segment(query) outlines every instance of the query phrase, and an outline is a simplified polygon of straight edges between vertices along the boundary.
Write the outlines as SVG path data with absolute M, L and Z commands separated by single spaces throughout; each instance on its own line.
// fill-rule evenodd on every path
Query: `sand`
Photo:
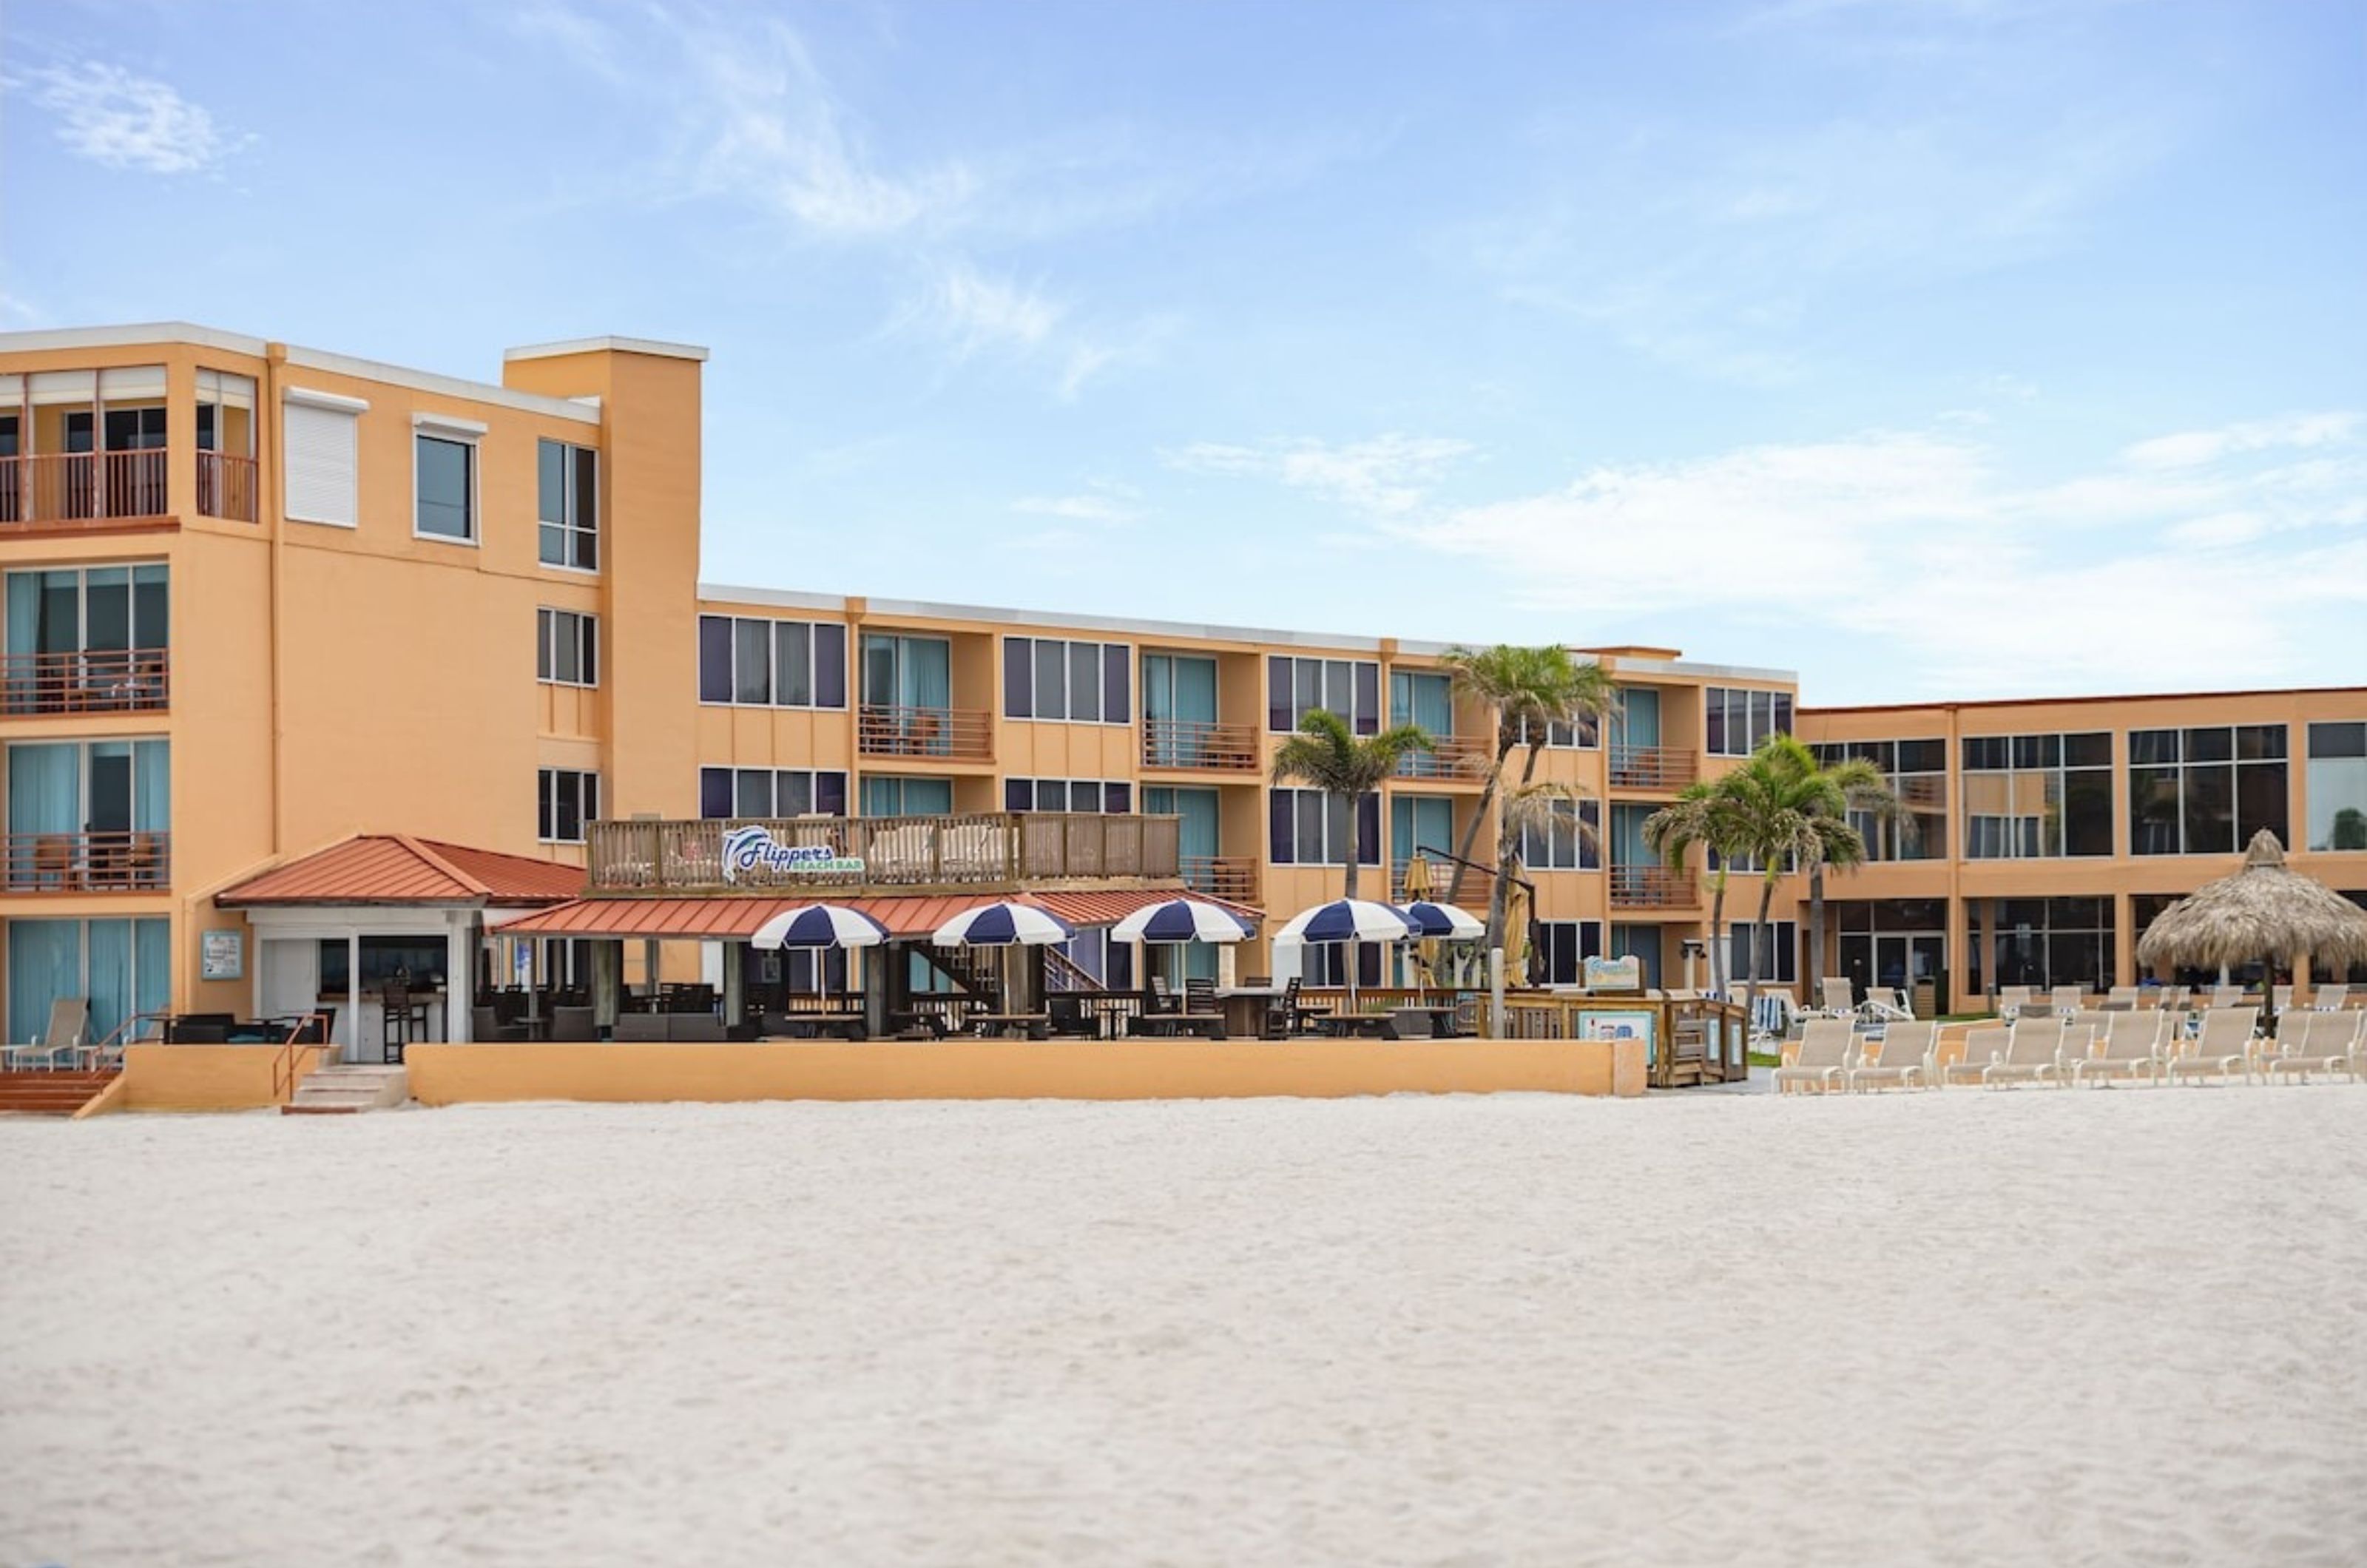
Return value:
M 0 1125 L 0 1563 L 2356 1563 L 2367 1557 L 2367 1089 L 2327 1087 L 1804 1099 L 1690 1095 L 1627 1102 L 1522 1097 L 1219 1103 L 481 1107 L 337 1119 L 127 1117 Z

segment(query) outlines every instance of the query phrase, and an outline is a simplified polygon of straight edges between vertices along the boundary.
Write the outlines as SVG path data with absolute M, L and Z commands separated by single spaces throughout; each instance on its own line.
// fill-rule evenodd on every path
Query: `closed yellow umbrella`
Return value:
M 1434 886 L 1427 859 L 1417 853 L 1409 860 L 1403 877 L 1400 902 L 1407 905 L 1430 900 Z M 1435 939 L 1423 939 L 1415 950 L 1419 984 L 1425 987 L 1436 986 L 1437 942 Z
M 1526 962 L 1531 918 L 1531 903 L 1527 888 L 1516 881 L 1510 886 L 1506 902 L 1506 926 L 1503 938 L 1507 985 L 1526 985 Z

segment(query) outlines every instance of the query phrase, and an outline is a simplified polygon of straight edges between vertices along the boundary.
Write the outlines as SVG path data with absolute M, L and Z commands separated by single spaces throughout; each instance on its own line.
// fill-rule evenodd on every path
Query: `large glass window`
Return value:
M 1793 731 L 1793 699 L 1789 693 L 1711 686 L 1704 688 L 1705 750 L 1711 755 L 1747 757 L 1772 735 Z
M 1132 784 L 1120 781 L 1010 778 L 1004 784 L 1004 809 L 1014 812 L 1057 812 L 1124 814 L 1132 811 Z
M 2254 833 L 2265 828 L 2288 841 L 2288 730 L 2283 724 L 2137 730 L 2130 732 L 2129 796 L 2132 852 L 2137 855 L 2231 853 L 2241 850 Z
M 1011 717 L 1044 721 L 1131 724 L 1131 651 L 1126 644 L 1013 637 L 1004 638 L 1004 715 Z
M 1390 834 L 1389 850 L 1392 894 L 1401 890 L 1406 867 L 1414 854 L 1421 852 L 1433 864 L 1433 873 L 1443 868 L 1451 874 L 1453 863 L 1443 857 L 1455 852 L 1453 796 L 1394 793 L 1390 798 Z M 1444 883 L 1438 884 L 1438 891 L 1443 894 Z
M 169 627 L 168 567 L 161 562 L 136 565 L 10 571 L 6 579 L 6 700 L 7 713 L 115 712 L 165 706 Z
M 7 1024 L 11 1042 L 28 1042 L 46 1033 L 53 1001 L 82 998 L 89 1005 L 89 1039 L 108 1039 L 137 1015 L 164 1011 L 170 1001 L 170 923 L 165 918 L 71 919 L 13 918 L 7 921 Z
M 1584 959 L 1604 955 L 1605 928 L 1601 920 L 1545 920 L 1535 922 L 1531 931 L 1535 943 L 1531 964 L 1532 977 L 1547 986 L 1573 986 L 1582 982 Z
M 596 773 L 547 768 L 538 771 L 538 836 L 543 841 L 572 843 L 584 840 L 586 824 L 599 818 L 599 779 Z
M 7 748 L 6 886 L 17 890 L 113 890 L 169 886 L 168 833 L 170 823 L 169 742 L 160 739 L 15 744 Z
M 1269 729 L 1283 734 L 1296 729 L 1307 713 L 1319 707 L 1349 721 L 1354 733 L 1370 736 L 1379 730 L 1379 667 L 1377 661 L 1314 659 L 1277 656 L 1269 658 Z
M 702 818 L 776 818 L 811 815 L 845 816 L 847 802 L 847 774 L 831 770 L 786 770 L 707 766 L 700 769 L 700 808 Z
M 543 682 L 590 687 L 598 684 L 598 656 L 597 620 L 595 615 L 545 607 L 538 610 L 538 680 Z
M 841 709 L 846 705 L 845 631 L 844 625 L 702 615 L 699 626 L 700 698 L 703 703 Z
M 2108 731 L 2059 734 L 1973 737 L 1963 740 L 1965 859 L 2002 859 L 2110 856 L 2113 852 L 2112 739 Z
M 950 779 L 911 778 L 890 775 L 865 775 L 861 782 L 862 815 L 866 818 L 948 815 L 953 812 L 953 786 Z
M 1829 767 L 1848 759 L 1863 759 L 1873 763 L 1884 775 L 1885 782 L 1912 816 L 1906 825 L 1879 820 L 1873 813 L 1852 811 L 1849 819 L 1866 843 L 1870 861 L 1938 860 L 1947 858 L 1948 787 L 1944 739 L 1931 739 L 1859 741 L 1820 744 L 1812 748 L 1820 765 Z
M 1990 907 L 1989 952 L 1984 956 L 1979 944 L 1979 912 L 1976 910 L 1969 929 L 1974 941 L 1972 977 L 1976 993 L 2011 985 L 2042 988 L 2071 984 L 2106 990 L 2114 983 L 2116 953 L 2113 899 L 2081 897 L 1995 900 Z
M 1345 865 L 1348 838 L 1347 804 L 1340 797 L 1311 789 L 1275 788 L 1269 790 L 1271 860 L 1276 864 Z M 1367 793 L 1357 800 L 1357 864 L 1379 865 L 1382 852 L 1378 793 Z
M 1798 942 L 1796 921 L 1782 920 L 1762 924 L 1753 921 L 1732 921 L 1727 929 L 1728 953 L 1727 979 L 1734 985 L 1749 980 L 1755 974 L 1762 984 L 1793 985 L 1797 983 Z
M 2306 789 L 2306 848 L 2311 851 L 2367 851 L 2367 722 L 2311 723 L 2307 728 Z
M 470 542 L 476 538 L 475 508 L 475 443 L 419 433 L 415 437 L 415 530 L 421 535 Z
M 538 444 L 538 558 L 543 564 L 588 570 L 597 568 L 597 451 L 542 438 Z
M 1550 822 L 1530 825 L 1523 830 L 1522 862 L 1529 871 L 1601 870 L 1602 863 L 1601 802 L 1593 799 L 1550 801 Z

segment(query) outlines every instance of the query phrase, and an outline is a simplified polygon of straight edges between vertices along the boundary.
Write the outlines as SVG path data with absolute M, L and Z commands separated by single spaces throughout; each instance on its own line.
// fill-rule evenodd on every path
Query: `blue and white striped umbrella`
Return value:
M 1421 934 L 1407 916 L 1388 905 L 1363 899 L 1341 899 L 1304 910 L 1284 924 L 1274 934 L 1275 942 L 1313 943 L 1402 941 Z
M 1416 934 L 1425 939 L 1468 940 L 1483 936 L 1487 929 L 1484 923 L 1458 907 L 1429 901 L 1416 901 L 1399 908 L 1416 927 Z
M 1111 939 L 1121 942 L 1179 942 L 1196 941 L 1216 943 L 1230 943 L 1247 940 L 1251 934 L 1251 926 L 1239 917 L 1213 904 L 1188 898 L 1178 898 L 1146 907 L 1123 919 L 1112 929 Z
M 782 912 L 764 922 L 750 940 L 758 949 L 849 949 L 877 945 L 889 940 L 890 934 L 883 924 L 864 912 L 838 905 L 821 904 L 798 907 Z
M 1002 900 L 967 910 L 946 922 L 933 934 L 934 944 L 942 947 L 1029 945 L 1046 945 L 1065 942 L 1076 934 L 1072 926 L 1041 908 Z

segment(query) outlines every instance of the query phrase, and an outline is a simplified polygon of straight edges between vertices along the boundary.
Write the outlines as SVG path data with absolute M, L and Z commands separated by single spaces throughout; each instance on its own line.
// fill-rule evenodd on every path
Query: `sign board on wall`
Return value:
M 205 930 L 201 934 L 201 979 L 209 981 L 243 979 L 244 931 L 234 929 Z

